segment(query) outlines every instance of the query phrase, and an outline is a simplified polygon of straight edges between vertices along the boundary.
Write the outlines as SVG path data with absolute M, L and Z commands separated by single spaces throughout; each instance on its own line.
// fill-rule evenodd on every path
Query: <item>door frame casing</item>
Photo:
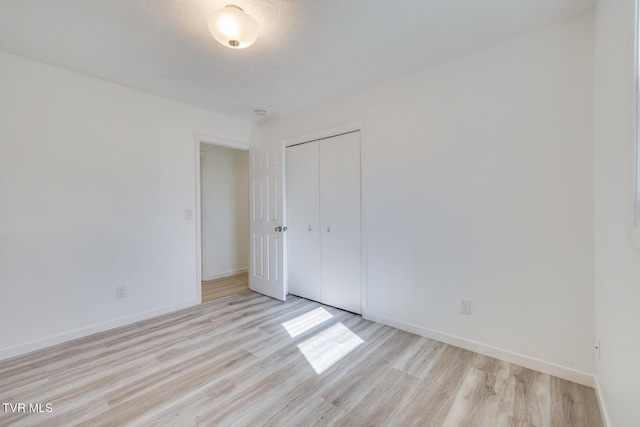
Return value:
M 200 134 L 194 134 L 194 141 L 195 177 L 195 195 L 196 203 L 194 216 L 195 220 L 196 242 L 196 299 L 198 304 L 202 304 L 202 227 L 201 208 L 202 204 L 201 195 L 201 178 L 200 147 L 202 143 L 249 152 L 250 144 L 248 143 L 217 137 Z
M 283 216 L 286 220 L 287 203 L 286 180 L 286 148 L 290 146 L 327 138 L 346 133 L 360 131 L 360 227 L 361 243 L 360 241 L 361 254 L 360 258 L 361 264 L 361 316 L 366 319 L 367 297 L 367 260 L 366 205 L 365 200 L 367 200 L 366 194 L 366 148 L 365 121 L 358 121 L 341 126 L 322 130 L 289 138 L 282 140 L 283 161 L 282 162 L 283 183 L 284 187 L 282 202 Z M 288 276 L 288 269 L 286 269 L 286 265 L 287 256 L 285 250 L 284 260 L 284 274 Z M 285 249 L 288 247 L 286 232 L 284 238 Z M 288 288 L 284 290 L 288 294 Z M 285 279 L 285 284 L 289 281 Z

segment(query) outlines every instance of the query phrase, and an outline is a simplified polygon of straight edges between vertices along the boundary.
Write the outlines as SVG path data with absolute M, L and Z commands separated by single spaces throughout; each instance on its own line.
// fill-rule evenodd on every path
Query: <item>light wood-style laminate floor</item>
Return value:
M 0 425 L 93 426 L 143 425 L 148 426 L 310 426 L 314 425 L 363 426 L 601 426 L 601 420 L 593 389 L 362 319 L 359 316 L 293 296 L 284 303 L 251 292 L 218 299 L 195 307 L 0 362 L 0 402 L 51 403 L 53 412 L 32 414 L 0 412 Z
M 236 275 L 202 282 L 202 302 L 210 301 L 219 298 L 235 294 L 246 292 L 250 291 L 248 284 L 248 273 L 244 272 Z

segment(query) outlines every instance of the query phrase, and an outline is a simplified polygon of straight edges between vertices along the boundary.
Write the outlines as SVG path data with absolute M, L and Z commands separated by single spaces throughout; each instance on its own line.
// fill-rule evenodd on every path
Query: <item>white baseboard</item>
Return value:
M 203 278 L 202 281 L 208 281 L 226 277 L 234 276 L 235 275 L 248 272 L 248 268 L 240 268 L 242 269 L 238 269 L 225 272 L 209 276 Z
M 496 347 L 460 337 L 426 328 L 406 322 L 377 315 L 367 310 L 366 319 L 387 325 L 399 329 L 455 346 L 511 363 L 574 382 L 591 387 L 595 387 L 595 376 L 589 373 L 565 367 L 557 364 Z
M 605 427 L 609 427 L 612 426 L 605 403 L 604 398 L 597 375 L 593 378 L 595 378 L 595 387 L 596 395 L 602 417 L 602 420 Z
M 170 313 L 181 309 L 193 306 L 199 303 L 195 300 L 191 300 L 180 303 L 162 307 L 148 311 L 124 317 L 59 334 L 32 341 L 3 349 L 0 349 L 0 360 L 6 359 L 24 354 L 83 337 L 140 321 Z

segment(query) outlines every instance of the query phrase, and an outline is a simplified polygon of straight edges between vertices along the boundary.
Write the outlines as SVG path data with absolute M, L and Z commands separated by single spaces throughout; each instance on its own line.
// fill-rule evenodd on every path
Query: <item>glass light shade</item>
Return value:
M 235 6 L 226 6 L 225 8 L 214 11 L 207 17 L 207 25 L 210 32 L 214 38 L 224 46 L 237 49 L 242 49 L 250 46 L 256 41 L 258 34 L 258 23 L 241 9 Z

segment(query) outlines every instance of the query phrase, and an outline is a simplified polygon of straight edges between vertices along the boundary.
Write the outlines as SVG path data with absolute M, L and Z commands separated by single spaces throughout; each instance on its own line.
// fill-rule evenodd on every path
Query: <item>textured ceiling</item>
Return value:
M 400 75 L 534 27 L 579 13 L 593 7 L 593 0 L 227 0 L 0 0 L 0 49 L 26 57 L 238 117 L 256 121 L 255 108 L 268 110 L 267 117 L 288 112 L 388 78 Z M 206 26 L 206 15 L 227 4 L 237 4 L 258 21 L 261 31 L 255 44 L 244 51 L 224 48 L 211 37 Z

